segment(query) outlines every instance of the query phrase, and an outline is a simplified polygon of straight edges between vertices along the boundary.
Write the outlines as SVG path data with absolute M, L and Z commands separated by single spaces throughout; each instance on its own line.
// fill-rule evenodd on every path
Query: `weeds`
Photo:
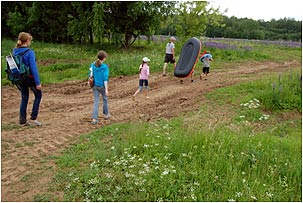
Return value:
M 300 112 L 301 112 L 302 106 L 302 73 L 294 72 L 293 72 L 289 74 L 285 74 L 283 78 L 280 74 L 276 80 L 271 80 L 269 84 L 272 88 L 260 95 L 261 99 L 262 97 L 262 102 L 265 108 L 265 109 L 278 110 L 291 110 L 296 109 Z

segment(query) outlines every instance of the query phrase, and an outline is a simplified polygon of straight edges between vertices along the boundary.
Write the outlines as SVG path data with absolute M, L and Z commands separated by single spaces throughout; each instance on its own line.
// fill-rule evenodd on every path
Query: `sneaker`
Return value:
M 109 113 L 108 115 L 104 115 L 104 119 L 106 120 L 110 118 L 111 117 Z
M 30 125 L 37 126 L 41 126 L 42 124 L 42 123 L 36 120 L 31 120 Z
M 180 80 L 180 84 L 183 84 L 183 80 Z
M 98 124 L 98 120 L 93 119 L 91 123 L 91 124 L 95 125 Z
M 19 125 L 22 127 L 30 126 L 30 125 L 27 121 L 26 123 L 23 123 Z
M 196 80 L 191 80 L 192 83 L 196 82 L 194 81 Z
M 166 76 L 166 73 L 163 73 L 163 76 Z
M 135 100 L 135 96 L 133 94 L 132 98 L 134 102 Z

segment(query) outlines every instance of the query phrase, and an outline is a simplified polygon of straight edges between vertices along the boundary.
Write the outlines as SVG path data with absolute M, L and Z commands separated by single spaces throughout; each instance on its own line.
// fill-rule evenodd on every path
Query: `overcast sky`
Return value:
M 262 19 L 269 22 L 272 18 L 277 20 L 285 17 L 288 18 L 293 18 L 296 20 L 302 20 L 303 16 L 303 11 L 302 0 L 208 0 L 213 7 L 216 8 L 220 7 L 221 13 L 227 9 L 229 10 L 223 14 L 229 17 L 234 16 L 241 18 L 246 18 L 244 17 L 250 18 L 256 20 Z

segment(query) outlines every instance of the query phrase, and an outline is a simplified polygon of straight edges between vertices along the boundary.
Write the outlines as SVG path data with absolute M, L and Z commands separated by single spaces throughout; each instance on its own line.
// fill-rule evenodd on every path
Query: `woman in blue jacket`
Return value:
M 38 72 L 38 69 L 36 64 L 35 53 L 32 49 L 29 49 L 32 40 L 32 36 L 28 33 L 24 32 L 20 32 L 18 38 L 16 46 L 13 50 L 13 55 L 20 55 L 24 52 L 23 59 L 24 64 L 30 67 L 30 75 L 27 79 L 26 83 L 21 86 L 21 98 L 20 111 L 19 122 L 21 126 L 34 125 L 38 126 L 42 124 L 37 120 L 42 94 L 41 88 L 42 88 Z M 29 97 L 29 88 L 34 94 L 35 98 L 33 104 L 30 122 L 27 122 L 27 108 Z
M 103 101 L 103 110 L 104 118 L 107 119 L 111 116 L 110 115 L 108 109 L 108 86 L 109 70 L 108 65 L 104 63 L 108 54 L 104 51 L 99 51 L 97 55 L 97 60 L 91 64 L 90 68 L 89 77 L 94 79 L 93 80 L 93 85 L 94 101 L 92 117 L 92 122 L 90 123 L 95 124 L 94 125 L 98 123 L 98 115 L 100 99 L 100 94 L 102 95 Z

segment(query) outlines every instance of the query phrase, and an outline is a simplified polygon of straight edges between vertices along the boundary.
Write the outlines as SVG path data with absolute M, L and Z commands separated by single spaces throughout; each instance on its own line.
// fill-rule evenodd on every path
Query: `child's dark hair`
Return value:
M 143 67 L 144 64 L 148 62 L 146 62 L 142 61 L 141 67 L 140 70 L 140 74 L 141 72 L 141 71 Z
M 98 52 L 97 57 L 98 58 L 95 64 L 97 67 L 101 65 L 101 61 L 105 58 L 107 57 L 107 53 L 104 51 L 102 50 Z

